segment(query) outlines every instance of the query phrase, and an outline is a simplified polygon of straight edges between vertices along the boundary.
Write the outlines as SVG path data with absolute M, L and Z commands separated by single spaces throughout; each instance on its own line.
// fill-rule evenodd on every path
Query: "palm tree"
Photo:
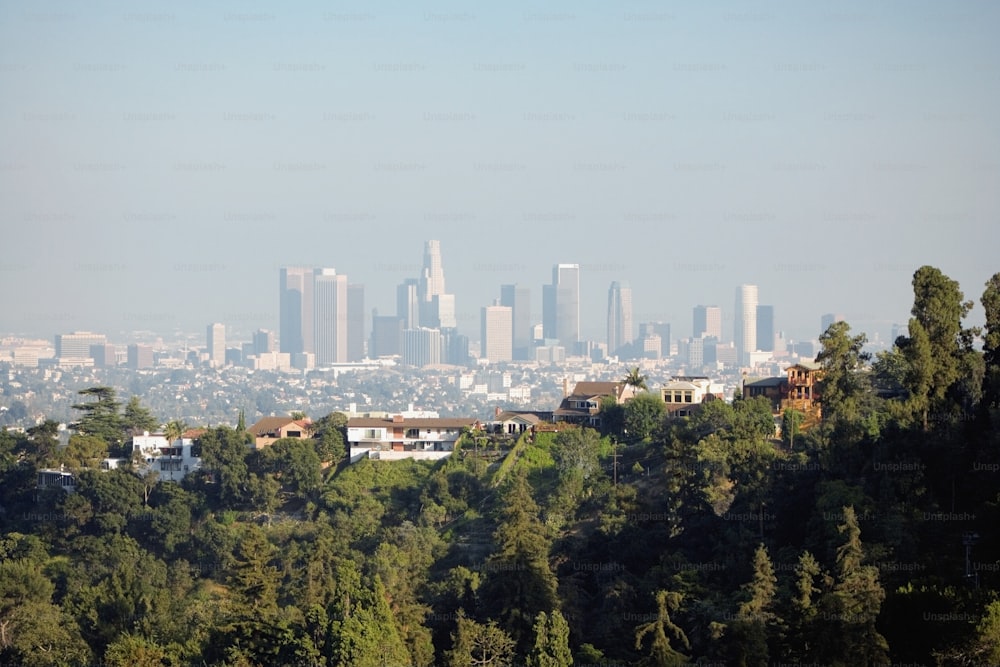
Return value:
M 172 443 L 176 440 L 182 437 L 184 433 L 188 430 L 188 426 L 183 420 L 173 420 L 165 425 L 164 434 L 169 444 Z
M 641 374 L 639 366 L 630 369 L 623 380 L 626 386 L 631 386 L 637 390 L 648 390 L 648 386 L 646 382 L 646 376 Z

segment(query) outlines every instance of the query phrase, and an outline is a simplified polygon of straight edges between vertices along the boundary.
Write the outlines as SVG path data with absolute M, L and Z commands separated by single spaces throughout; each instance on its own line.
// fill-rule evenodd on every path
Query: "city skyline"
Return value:
M 476 9 L 448 3 L 430 13 L 417 6 L 368 7 L 356 21 L 317 2 L 248 15 L 241 3 L 181 7 L 147 16 L 118 1 L 96 11 L 35 13 L 0 7 L 0 147 L 0 219 L 10 253 L 0 265 L 0 332 L 46 337 L 67 330 L 203 332 L 206 322 L 222 321 L 233 334 L 280 328 L 272 275 L 281 266 L 332 266 L 366 287 L 366 311 L 393 312 L 397 284 L 422 275 L 421 243 L 439 238 L 458 330 L 475 337 L 482 308 L 504 283 L 530 285 L 540 322 L 542 289 L 554 261 L 580 264 L 580 338 L 604 340 L 607 285 L 616 280 L 632 284 L 635 321 L 669 321 L 681 332 L 697 303 L 722 303 L 728 332 L 733 285 L 755 283 L 775 310 L 775 326 L 793 340 L 814 338 L 823 313 L 841 313 L 853 329 L 887 338 L 893 324 L 905 324 L 912 301 L 911 276 L 922 264 L 939 267 L 975 302 L 996 269 L 992 249 L 1000 245 L 1000 201 L 991 195 L 997 175 L 1000 55 L 991 27 L 1000 22 L 1000 6 L 975 0 L 954 8 L 918 1 L 902 11 L 851 0 L 837 6 L 722 3 L 669 8 L 553 3 L 543 12 L 528 4 Z M 264 38 L 277 27 L 298 35 L 294 43 Z M 219 37 L 175 46 L 192 29 Z M 968 322 L 982 324 L 982 308 L 976 303 Z

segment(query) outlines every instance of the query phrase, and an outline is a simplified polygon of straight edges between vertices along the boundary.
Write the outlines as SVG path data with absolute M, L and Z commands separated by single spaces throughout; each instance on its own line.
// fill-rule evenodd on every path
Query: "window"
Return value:
M 378 429 L 365 429 L 363 438 L 368 439 L 380 439 L 380 434 Z

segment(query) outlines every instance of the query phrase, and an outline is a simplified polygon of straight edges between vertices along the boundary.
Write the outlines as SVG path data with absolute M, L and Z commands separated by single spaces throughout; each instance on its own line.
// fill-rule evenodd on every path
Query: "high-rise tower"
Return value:
M 316 269 L 314 277 L 314 339 L 316 362 L 319 366 L 335 363 L 345 363 L 348 359 L 348 287 L 347 276 L 336 274 L 335 269 Z
M 486 359 L 492 363 L 509 361 L 513 358 L 512 316 L 512 308 L 508 306 L 494 305 L 481 308 L 481 350 L 480 357 Z
M 206 337 L 208 355 L 211 365 L 218 367 L 225 365 L 226 344 L 225 335 L 225 325 L 221 323 L 214 323 L 207 326 Z
M 632 292 L 628 283 L 615 281 L 610 284 L 608 296 L 607 327 L 607 343 L 609 355 L 617 354 L 622 348 L 630 344 L 634 340 L 632 306 Z
M 722 323 L 721 308 L 717 306 L 712 306 L 698 305 L 693 310 L 693 327 L 692 336 L 695 338 L 704 338 L 713 337 L 720 341 L 722 337 Z
M 579 264 L 558 264 L 553 267 L 553 276 L 552 283 L 543 287 L 543 329 L 545 338 L 558 340 L 563 347 L 573 351 L 580 339 L 580 291 L 579 287 L 580 269 Z
M 774 352 L 775 329 L 774 324 L 774 309 L 772 305 L 758 305 L 756 311 L 756 343 L 757 349 L 761 351 Z
M 528 360 L 533 358 L 532 351 L 533 336 L 532 331 L 530 296 L 530 288 L 515 284 L 501 285 L 500 305 L 510 307 L 512 311 L 512 334 L 513 356 L 514 360 Z
M 313 307 L 313 280 L 314 272 L 313 268 L 295 267 L 280 268 L 279 314 L 279 346 L 280 352 L 293 354 L 314 352 L 313 338 L 314 334 Z
M 758 289 L 756 285 L 743 284 L 736 289 L 734 328 L 734 340 L 737 356 L 737 361 L 741 366 L 748 365 L 751 359 L 751 353 L 757 349 L 757 323 Z

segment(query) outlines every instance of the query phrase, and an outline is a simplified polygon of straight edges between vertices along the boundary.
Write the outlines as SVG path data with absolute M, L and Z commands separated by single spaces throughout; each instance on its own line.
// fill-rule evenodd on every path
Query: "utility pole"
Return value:
M 612 437 L 613 448 L 613 452 L 612 456 L 613 460 L 613 484 L 616 488 L 617 484 L 617 479 L 618 461 L 619 455 L 617 451 L 618 442 L 617 437 Z

